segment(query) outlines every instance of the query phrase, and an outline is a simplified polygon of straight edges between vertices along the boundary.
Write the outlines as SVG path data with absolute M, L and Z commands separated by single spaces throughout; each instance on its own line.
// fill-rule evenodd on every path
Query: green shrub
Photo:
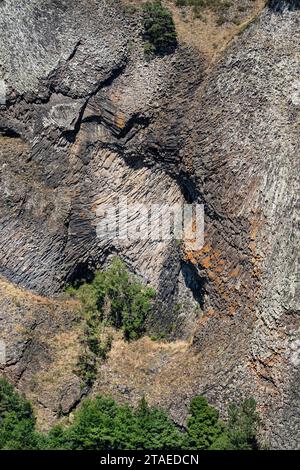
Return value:
M 108 325 L 112 326 L 118 329 L 122 329 L 126 340 L 134 340 L 142 336 L 145 330 L 144 326 L 145 320 L 152 306 L 152 301 L 155 296 L 155 292 L 152 288 L 146 287 L 130 275 L 124 263 L 116 257 L 112 262 L 111 266 L 105 270 L 97 273 L 92 283 L 88 285 L 84 285 L 79 288 L 78 296 L 89 313 L 89 326 L 91 331 L 96 331 L 97 320 L 101 320 L 101 327 Z
M 228 412 L 228 422 L 224 433 L 214 443 L 211 448 L 213 450 L 255 450 L 259 448 L 256 437 L 258 428 L 260 422 L 258 413 L 256 411 L 256 403 L 253 397 L 245 400 L 240 404 L 233 403 L 229 405 Z
M 114 258 L 111 265 L 105 270 L 97 273 L 91 283 L 85 283 L 76 289 L 72 287 L 66 290 L 72 295 L 79 299 L 82 305 L 81 316 L 84 322 L 83 333 L 81 340 L 82 352 L 79 358 L 75 372 L 79 375 L 85 384 L 91 385 L 96 377 L 98 359 L 105 360 L 111 348 L 113 338 L 110 327 L 122 330 L 124 337 L 127 341 L 136 340 L 145 333 L 145 320 L 151 308 L 155 293 L 153 289 L 144 286 L 136 280 L 134 276 L 130 275 L 124 263 L 119 258 Z
M 187 422 L 187 431 L 184 442 L 184 448 L 191 450 L 208 450 L 216 440 L 221 437 L 224 432 L 225 426 L 219 419 L 219 414 L 217 410 L 208 404 L 207 400 L 201 396 L 197 396 L 192 399 L 189 410 L 189 416 Z
M 256 438 L 257 431 L 259 424 L 259 416 L 256 410 L 256 401 L 252 398 L 247 399 L 241 404 L 232 403 L 229 407 L 228 435 L 233 448 L 236 450 L 247 450 L 256 449 L 258 446 Z
M 30 403 L 24 398 L 17 394 L 9 383 L 3 379 L 0 379 L 0 449 L 8 450 L 23 449 L 31 449 L 35 447 L 36 437 L 34 429 L 35 425 L 35 420 Z
M 138 435 L 136 445 L 136 449 L 167 450 L 174 450 L 182 448 L 182 444 L 183 434 L 169 417 L 166 412 L 157 408 L 150 408 L 145 399 L 142 399 L 138 407 L 135 412 L 135 415 L 137 422 Z
M 74 424 L 64 429 L 59 426 L 54 427 L 50 432 L 47 439 L 43 441 L 44 448 L 53 449 L 94 450 L 102 451 L 117 450 L 153 450 L 158 449 L 165 450 L 181 448 L 181 433 L 165 412 L 148 406 L 144 399 L 136 410 L 126 405 L 119 405 L 110 398 L 99 396 L 94 399 L 84 401 L 76 414 Z
M 184 448 L 191 450 L 203 450 L 207 449 L 214 450 L 253 450 L 258 449 L 258 445 L 256 437 L 259 424 L 259 417 L 256 411 L 256 401 L 252 398 L 247 399 L 240 404 L 233 403 L 229 405 L 228 412 L 228 421 L 226 424 L 220 421 L 218 411 L 208 404 L 207 400 L 204 397 L 198 396 L 192 399 L 190 406 L 187 424 L 187 432 L 184 441 Z
M 143 33 L 145 41 L 144 51 L 148 56 L 155 53 L 158 54 L 172 52 L 176 46 L 177 42 L 177 35 L 175 25 L 171 13 L 162 4 L 160 0 L 146 2 L 143 8 L 143 25 L 144 29 Z
M 85 399 L 79 408 L 74 414 L 74 419 L 71 425 L 63 427 L 59 425 L 53 427 L 48 434 L 36 432 L 34 415 L 30 403 L 14 391 L 13 387 L 4 380 L 0 378 L 0 449 L 11 450 L 50 450 L 54 449 L 65 450 L 96 450 L 100 451 L 119 450 L 201 450 L 205 449 L 218 450 L 246 450 L 258 448 L 256 437 L 259 420 L 256 410 L 255 400 L 249 398 L 239 405 L 233 403 L 229 407 L 229 420 L 227 426 L 220 421 L 218 411 L 207 403 L 206 399 L 200 396 L 195 396 L 191 401 L 186 431 L 180 430 L 169 417 L 165 411 L 148 406 L 147 401 L 143 398 L 136 409 L 125 405 L 118 405 L 113 399 L 101 396 L 91 399 Z

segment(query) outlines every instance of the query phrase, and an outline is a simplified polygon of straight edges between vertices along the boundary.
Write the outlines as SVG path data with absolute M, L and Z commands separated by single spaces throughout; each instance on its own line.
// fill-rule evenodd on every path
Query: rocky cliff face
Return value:
M 272 2 L 242 34 L 236 38 L 216 64 L 209 69 L 198 52 L 180 45 L 174 54 L 145 62 L 138 13 L 129 13 L 120 3 L 88 0 L 80 2 L 46 2 L 13 0 L 0 3 L 0 75 L 7 87 L 6 103 L 1 106 L 0 125 L 1 192 L 0 199 L 0 273 L 10 281 L 36 293 L 51 296 L 57 293 L 70 281 L 88 274 L 105 263 L 113 253 L 119 253 L 131 269 L 157 289 L 160 306 L 149 321 L 149 327 L 177 338 L 177 342 L 153 347 L 142 341 L 138 344 L 139 362 L 128 345 L 117 343 L 94 388 L 133 401 L 145 393 L 151 402 L 167 407 L 178 421 L 183 422 L 188 399 L 194 394 L 203 393 L 222 410 L 231 398 L 252 394 L 257 398 L 264 423 L 263 436 L 275 448 L 299 448 L 299 306 L 298 275 L 299 205 L 298 116 L 300 100 L 299 71 L 299 2 Z M 102 202 L 115 201 L 125 195 L 129 201 L 174 203 L 198 201 L 205 204 L 206 223 L 205 246 L 199 251 L 181 250 L 175 243 L 150 241 L 121 243 L 103 242 L 96 237 L 97 209 Z M 37 389 L 41 406 L 51 419 L 72 409 L 80 399 L 80 388 L 70 368 L 66 388 L 55 378 L 52 385 L 57 397 L 52 404 L 46 380 L 40 380 L 46 365 L 56 378 L 60 352 L 56 346 L 47 346 L 44 360 L 40 355 L 37 337 L 11 335 L 11 330 L 30 320 L 29 306 L 6 311 L 4 286 L 1 321 L 9 353 L 16 359 L 6 364 L 6 373 L 24 390 L 34 395 Z M 72 358 L 77 336 L 70 305 L 65 307 L 69 314 L 60 322 L 60 309 L 54 301 L 56 314 L 37 312 L 34 321 L 56 338 L 65 331 L 67 348 Z M 140 372 L 133 379 L 125 373 L 124 361 Z
M 104 203 L 116 203 L 120 197 L 127 197 L 128 203 L 180 203 L 187 197 L 183 180 L 179 181 L 184 170 L 179 157 L 182 137 L 179 130 L 185 113 L 185 105 L 193 96 L 194 91 L 202 76 L 202 62 L 188 50 L 180 49 L 173 55 L 147 62 L 144 57 L 140 31 L 141 23 L 138 15 L 126 14 L 120 3 L 86 1 L 80 3 L 51 2 L 41 5 L 39 1 L 20 6 L 18 2 L 2 4 L 1 18 L 3 35 L 2 48 L 3 77 L 7 86 L 7 101 L 1 112 L 2 151 L 1 158 L 5 164 L 9 152 L 10 164 L 2 166 L 2 178 L 4 190 L 1 197 L 1 215 L 2 219 L 1 244 L 5 249 L 1 254 L 1 273 L 14 282 L 44 294 L 54 294 L 70 281 L 100 267 L 109 254 L 117 252 L 123 255 L 133 270 L 155 286 L 165 307 L 164 314 L 160 314 L 162 329 L 174 322 L 173 305 L 177 303 L 179 289 L 187 301 L 192 321 L 196 305 L 188 285 L 194 282 L 180 257 L 175 244 L 146 242 L 123 244 L 98 240 L 96 236 L 97 208 Z M 14 46 L 15 54 L 9 53 Z

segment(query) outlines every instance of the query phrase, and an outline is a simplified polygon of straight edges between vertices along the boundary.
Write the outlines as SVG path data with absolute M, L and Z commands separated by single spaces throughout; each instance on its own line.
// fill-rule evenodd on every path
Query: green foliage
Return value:
M 152 306 L 152 300 L 155 296 L 155 292 L 152 288 L 146 287 L 137 281 L 134 277 L 130 275 L 124 263 L 119 258 L 114 258 L 110 267 L 103 271 L 97 273 L 92 283 L 88 284 L 83 284 L 78 290 L 76 294 L 77 298 L 81 300 L 83 307 L 84 315 L 87 320 L 86 330 L 89 337 L 90 349 L 97 353 L 97 347 L 96 340 L 98 336 L 97 328 L 101 322 L 100 330 L 105 325 L 109 325 L 123 330 L 124 338 L 128 340 L 134 340 L 142 336 L 144 332 L 144 324 L 146 317 Z
M 182 446 L 182 434 L 164 411 L 154 408 L 149 408 L 149 407 L 145 399 L 142 399 L 135 413 L 137 421 L 138 435 L 136 445 L 137 443 L 137 449 L 165 450 L 180 449 Z
M 111 348 L 113 338 L 109 326 L 123 331 L 124 338 L 128 341 L 135 340 L 142 336 L 145 330 L 144 326 L 146 317 L 152 306 L 152 302 L 155 296 L 155 291 L 149 287 L 145 287 L 129 274 L 124 263 L 119 258 L 114 258 L 111 265 L 105 270 L 97 273 L 91 283 L 84 283 L 76 290 L 73 286 L 66 291 L 80 300 L 82 306 L 81 315 L 84 321 L 84 329 L 81 341 L 82 351 L 77 364 L 76 372 L 82 379 L 85 384 L 89 385 L 94 381 L 97 371 L 97 359 L 105 360 L 107 355 Z
M 141 400 L 139 406 L 135 409 L 125 405 L 118 405 L 113 399 L 101 396 L 91 399 L 84 400 L 75 414 L 73 423 L 68 426 L 54 426 L 48 434 L 35 432 L 35 421 L 30 403 L 14 391 L 13 387 L 4 380 L 0 378 L 0 449 L 15 450 L 33 449 L 38 450 L 98 450 L 102 451 L 119 450 L 201 450 L 205 449 L 218 450 L 232 450 L 257 449 L 256 434 L 259 421 L 254 399 L 245 400 L 241 405 L 232 404 L 229 408 L 229 420 L 227 426 L 219 420 L 219 415 L 217 410 L 210 406 L 205 398 L 198 396 L 193 398 L 190 405 L 186 431 L 181 431 L 168 416 L 166 412 L 155 408 L 149 407 L 145 399 Z
M 160 0 L 146 2 L 143 8 L 143 22 L 145 43 L 144 50 L 146 55 L 160 54 L 173 51 L 177 43 L 177 35 L 175 25 L 171 13 L 162 4 Z
M 197 396 L 192 399 L 190 406 L 187 424 L 187 433 L 184 442 L 184 448 L 191 450 L 204 450 L 209 449 L 214 442 L 221 436 L 224 431 L 224 426 L 219 419 L 219 414 L 217 410 L 208 404 L 207 400 L 203 397 Z
M 16 393 L 11 385 L 3 379 L 0 379 L 0 449 L 11 450 L 22 448 L 23 449 L 31 449 L 35 447 L 36 437 L 34 429 L 35 425 L 35 421 L 30 403 Z
M 64 431 L 59 428 L 55 430 L 55 436 L 50 436 L 50 448 L 60 448 L 82 450 L 101 450 L 126 449 L 126 438 L 131 433 L 129 432 L 131 423 L 128 423 L 127 415 L 131 412 L 128 407 L 118 406 L 112 399 L 100 397 L 97 397 L 93 400 L 87 400 L 83 402 L 81 407 L 76 415 L 74 423 Z M 125 440 L 121 439 L 125 430 Z
M 94 382 L 96 378 L 98 369 L 97 364 L 97 356 L 90 351 L 85 349 L 79 356 L 77 362 L 74 372 L 80 378 L 82 382 L 82 386 L 91 386 Z M 84 337 L 81 341 L 81 345 L 82 343 L 85 347 Z
M 187 423 L 187 432 L 184 441 L 184 448 L 192 450 L 203 450 L 207 449 L 214 450 L 253 450 L 258 448 L 256 437 L 259 424 L 259 417 L 256 411 L 256 402 L 252 397 L 239 404 L 233 403 L 229 405 L 228 412 L 228 422 L 226 425 L 220 420 L 218 411 L 207 403 L 207 401 L 204 397 L 198 396 L 193 398 L 190 405 L 189 416 Z

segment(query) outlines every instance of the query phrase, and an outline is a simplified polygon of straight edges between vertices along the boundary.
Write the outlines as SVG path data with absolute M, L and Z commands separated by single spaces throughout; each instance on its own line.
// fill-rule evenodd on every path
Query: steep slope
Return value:
M 199 102 L 196 129 L 190 140 L 191 146 L 185 149 L 185 153 L 195 155 L 194 164 L 197 186 L 207 205 L 207 244 L 203 251 L 193 256 L 197 265 L 205 269 L 210 281 L 207 285 L 211 314 L 194 340 L 195 348 L 202 349 L 207 341 L 215 342 L 214 335 L 224 334 L 224 328 L 228 328 L 229 336 L 231 327 L 225 315 L 233 315 L 235 323 L 240 322 L 241 328 L 252 316 L 254 322 L 250 337 L 245 337 L 249 350 L 247 369 L 251 369 L 257 387 L 267 393 L 264 406 L 270 407 L 278 434 L 275 439 L 277 446 L 288 440 L 298 447 L 299 437 L 299 396 L 296 390 L 299 386 L 298 361 L 293 353 L 299 338 L 299 126 L 299 2 L 286 3 L 274 2 L 233 45 L 211 75 Z M 290 431 L 285 431 L 284 422 Z M 221 315 L 223 319 L 215 321 Z
M 224 412 L 226 404 L 232 399 L 251 394 L 256 397 L 263 420 L 263 436 L 274 448 L 299 448 L 300 427 L 299 408 L 299 184 L 299 36 L 300 6 L 298 2 L 273 1 L 248 28 L 234 40 L 217 64 L 208 70 L 200 52 L 180 44 L 175 54 L 145 61 L 138 13 L 130 13 L 117 2 L 111 5 L 104 1 L 62 2 L 15 1 L 0 4 L 0 47 L 1 73 L 7 87 L 6 105 L 1 106 L 0 123 L 1 192 L 0 199 L 0 273 L 9 280 L 41 294 L 55 295 L 71 280 L 86 276 L 117 252 L 125 259 L 129 267 L 157 289 L 162 306 L 149 321 L 150 328 L 180 339 L 173 343 L 153 343 L 146 337 L 133 346 L 116 339 L 111 355 L 100 371 L 92 392 L 110 392 L 119 399 L 135 401 L 144 394 L 152 402 L 168 408 L 176 421 L 183 422 L 188 401 L 195 393 L 203 393 Z M 21 344 L 23 352 L 13 361 L 6 364 L 6 374 L 37 402 L 42 424 L 68 413 L 80 399 L 80 388 L 72 371 L 78 351 L 78 325 L 65 319 L 74 315 L 74 307 L 66 306 L 67 316 L 60 315 L 61 306 L 54 300 L 55 317 L 36 311 L 36 317 L 46 332 L 53 328 L 65 335 L 66 351 L 61 351 L 55 339 L 44 359 L 27 332 L 22 340 L 9 332 L 31 318 L 31 303 L 10 315 L 5 304 L 11 288 L 3 281 L 1 312 L 4 339 L 12 356 Z M 115 201 L 123 194 L 131 201 L 160 202 L 200 201 L 205 204 L 206 221 L 205 246 L 199 251 L 183 251 L 173 242 L 105 243 L 96 237 L 96 209 L 102 201 Z M 61 359 L 67 350 L 70 358 L 67 381 L 71 386 L 62 392 Z M 34 371 L 32 366 L 38 359 L 41 363 Z M 205 314 L 199 315 L 198 303 Z
M 0 127 L 4 139 L 0 159 L 6 163 L 8 151 L 11 164 L 2 166 L 2 183 L 6 188 L 1 197 L 1 273 L 14 282 L 44 294 L 55 294 L 69 282 L 99 267 L 111 253 L 120 252 L 126 259 L 131 268 L 155 286 L 165 307 L 165 313 L 160 313 L 161 328 L 168 330 L 170 324 L 176 323 L 172 307 L 179 302 L 180 291 L 189 304 L 188 310 L 193 321 L 197 304 L 190 293 L 186 276 L 176 245 L 167 241 L 158 242 L 146 241 L 126 243 L 98 239 L 96 235 L 97 209 L 104 202 L 117 203 L 120 197 L 127 197 L 128 205 L 133 202 L 170 204 L 183 202 L 186 198 L 185 191 L 178 179 L 182 169 L 177 155 L 180 148 L 181 122 L 179 108 L 183 110 L 200 80 L 202 67 L 200 57 L 181 47 L 174 55 L 158 58 L 149 62 L 144 58 L 140 14 L 127 13 L 119 2 L 113 4 L 91 1 L 78 3 L 50 2 L 43 4 L 33 1 L 21 6 L 16 2 L 0 5 L 3 39 L 0 54 L 5 65 L 3 75 L 7 88 L 6 106 L 1 110 Z M 14 54 L 10 54 L 13 44 L 18 44 Z M 24 149 L 20 155 L 21 142 Z

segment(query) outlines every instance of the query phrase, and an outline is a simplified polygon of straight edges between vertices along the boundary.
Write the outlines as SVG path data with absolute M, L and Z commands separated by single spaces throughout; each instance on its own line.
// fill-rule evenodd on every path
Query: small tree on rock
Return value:
M 175 25 L 171 14 L 162 4 L 160 0 L 146 2 L 143 8 L 143 15 L 144 37 L 146 41 L 144 48 L 147 55 L 156 54 L 162 54 L 173 51 L 177 43 L 177 35 Z

